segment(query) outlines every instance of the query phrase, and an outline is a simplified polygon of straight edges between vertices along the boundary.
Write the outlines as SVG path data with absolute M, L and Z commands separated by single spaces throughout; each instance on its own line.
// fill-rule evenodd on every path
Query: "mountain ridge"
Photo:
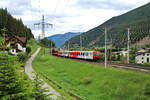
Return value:
M 47 38 L 51 40 L 55 43 L 57 47 L 61 47 L 65 42 L 66 41 L 73 37 L 81 34 L 83 32 L 66 32 L 68 33 L 61 34 L 57 34 L 47 37 Z
M 91 44 L 93 42 L 94 44 L 92 46 L 104 46 L 104 29 L 102 29 L 106 26 L 111 26 L 111 28 L 108 32 L 108 41 L 112 40 L 112 45 L 117 48 L 126 47 L 127 43 L 127 28 L 131 28 L 131 36 L 130 34 L 131 39 L 131 43 L 133 44 L 142 39 L 148 35 L 150 35 L 149 29 L 150 31 L 150 26 L 148 22 L 150 22 L 150 3 L 147 3 L 147 4 L 140 7 L 132 10 L 121 15 L 113 17 L 102 24 L 82 34 L 83 46 L 85 47 L 89 47 L 92 45 L 88 45 Z M 75 36 L 69 40 L 71 48 L 75 44 L 80 44 L 79 36 Z M 99 37 L 99 40 L 94 43 L 97 37 Z

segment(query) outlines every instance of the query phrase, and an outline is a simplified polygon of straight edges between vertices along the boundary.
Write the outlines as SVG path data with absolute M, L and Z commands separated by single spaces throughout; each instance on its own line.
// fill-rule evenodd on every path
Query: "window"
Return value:
M 99 53 L 94 53 L 94 55 L 99 55 Z
M 88 56 L 88 53 L 86 53 L 86 56 Z
M 149 54 L 146 55 L 149 56 Z
M 147 58 L 147 62 L 149 62 L 149 58 Z
M 144 57 L 141 58 L 144 59 Z

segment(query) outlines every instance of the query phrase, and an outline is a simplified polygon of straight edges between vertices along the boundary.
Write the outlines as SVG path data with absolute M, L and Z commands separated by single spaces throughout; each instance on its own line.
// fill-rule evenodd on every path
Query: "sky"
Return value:
M 31 28 L 32 32 L 36 38 L 40 33 L 41 35 L 41 26 L 34 26 L 35 23 L 41 23 L 42 19 L 42 15 L 44 15 L 45 21 L 47 23 L 53 24 L 53 27 L 47 26 L 45 28 L 45 36 L 50 36 L 56 34 L 63 34 L 67 32 L 85 32 L 103 23 L 111 18 L 115 16 L 118 16 L 131 10 L 141 6 L 148 3 L 150 1 L 148 0 L 1 0 L 0 7 L 1 8 L 7 8 L 8 12 L 10 12 L 12 16 L 19 19 L 21 18 L 22 19 L 24 24 Z

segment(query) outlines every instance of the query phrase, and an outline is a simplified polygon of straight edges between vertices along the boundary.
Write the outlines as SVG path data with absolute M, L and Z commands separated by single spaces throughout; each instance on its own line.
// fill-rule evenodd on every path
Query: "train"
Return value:
M 99 51 L 62 51 L 52 50 L 52 55 L 63 57 L 72 58 L 80 59 L 91 60 L 95 61 L 99 60 L 101 56 Z

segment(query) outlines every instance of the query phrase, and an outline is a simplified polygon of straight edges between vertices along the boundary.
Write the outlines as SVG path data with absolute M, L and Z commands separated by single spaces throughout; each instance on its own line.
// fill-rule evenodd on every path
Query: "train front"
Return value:
M 100 52 L 98 51 L 93 51 L 93 60 L 99 60 L 100 58 Z

